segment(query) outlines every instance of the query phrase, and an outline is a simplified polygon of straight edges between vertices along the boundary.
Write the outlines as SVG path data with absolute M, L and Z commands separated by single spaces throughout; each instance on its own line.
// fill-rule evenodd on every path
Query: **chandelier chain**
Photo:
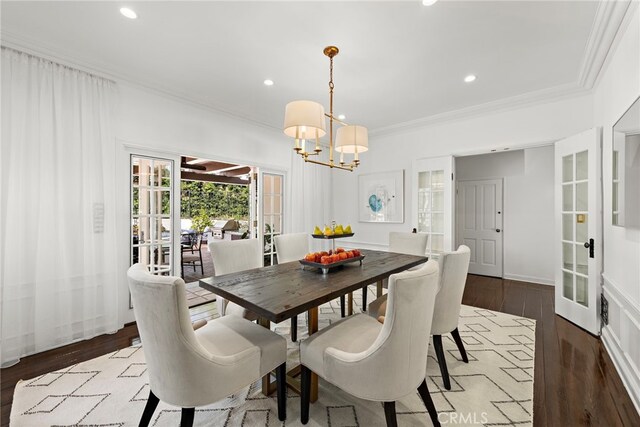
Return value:
M 333 73 L 333 56 L 330 56 L 330 79 L 329 83 L 330 95 L 330 106 L 329 129 L 329 134 L 330 144 L 329 157 L 331 164 L 333 161 L 333 94 L 334 90 Z

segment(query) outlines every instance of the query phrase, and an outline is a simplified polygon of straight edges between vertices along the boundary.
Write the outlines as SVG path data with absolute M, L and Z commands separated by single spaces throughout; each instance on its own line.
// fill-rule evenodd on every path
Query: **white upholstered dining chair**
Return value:
M 389 232 L 389 252 L 399 253 L 403 254 L 419 256 L 425 256 L 428 240 L 428 234 L 424 233 L 402 232 Z M 388 288 L 388 279 L 383 279 L 383 288 Z M 366 307 L 366 298 L 363 293 L 363 307 Z M 417 266 L 412 269 L 421 268 Z M 381 301 L 376 300 L 379 304 Z
M 219 276 L 262 267 L 263 265 L 263 251 L 260 244 L 259 239 L 245 239 L 236 241 L 224 240 L 210 240 L 208 243 L 208 248 L 210 252 L 214 268 L 214 276 Z M 216 294 L 216 302 L 218 313 L 221 317 L 227 314 L 232 314 L 241 316 L 250 320 L 257 320 L 258 316 L 254 313 L 234 303 L 229 301 Z
M 439 290 L 436 299 L 431 330 L 434 346 L 445 388 L 450 391 L 451 385 L 442 344 L 442 334 L 451 333 L 464 362 L 468 364 L 468 357 L 458 330 L 459 315 L 468 271 L 470 256 L 470 249 L 462 244 L 457 251 L 441 254 L 438 259 L 440 273 Z M 387 301 L 387 294 L 377 299 L 370 304 L 368 310 L 369 315 L 383 323 L 386 319 Z
M 425 256 L 428 239 L 428 234 L 424 233 L 398 232 L 389 232 L 389 252 L 393 252 L 412 255 L 421 256 Z
M 274 241 L 277 255 L 277 259 L 279 264 L 290 262 L 296 262 L 304 257 L 309 252 L 308 233 L 292 233 L 274 236 Z M 293 342 L 297 342 L 297 324 L 298 320 L 297 316 L 293 316 L 291 319 L 290 337 Z
M 366 314 L 355 315 L 336 322 L 301 342 L 300 352 L 301 362 L 301 422 L 307 424 L 309 417 L 311 371 L 345 391 L 361 399 L 384 402 L 385 414 L 388 426 L 396 426 L 395 401 L 412 393 L 417 389 L 427 408 L 434 425 L 439 425 L 437 414 L 428 390 L 425 378 L 427 361 L 428 341 L 438 283 L 438 264 L 434 261 L 429 261 L 416 270 L 390 275 L 387 321 L 382 324 Z
M 470 248 L 462 244 L 456 251 L 440 255 L 438 261 L 440 269 L 440 289 L 436 298 L 435 308 L 431 330 L 434 346 L 443 380 L 444 385 L 447 390 L 451 389 L 449 376 L 442 344 L 442 334 L 451 333 L 464 362 L 468 364 L 468 358 L 461 338 L 458 331 L 458 326 L 460 310 L 467 277 L 470 259 Z
M 228 316 L 215 319 L 195 331 L 190 321 L 184 281 L 177 277 L 151 275 L 143 265 L 137 263 L 128 269 L 128 278 L 137 326 L 144 351 L 149 379 L 150 392 L 139 426 L 148 426 L 160 400 L 182 408 L 181 427 L 192 426 L 196 407 L 211 404 L 236 392 L 276 369 L 278 416 L 283 422 L 286 417 L 286 340 L 273 332 L 238 316 Z

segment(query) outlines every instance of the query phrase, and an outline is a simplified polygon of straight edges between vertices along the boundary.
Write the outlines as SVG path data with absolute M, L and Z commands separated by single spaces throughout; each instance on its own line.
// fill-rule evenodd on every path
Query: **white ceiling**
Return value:
M 297 99 L 310 99 L 322 102 L 328 110 L 328 60 L 321 52 L 326 45 L 335 44 L 342 50 L 335 60 L 335 114 L 347 114 L 347 121 L 377 129 L 532 92 L 577 83 L 598 4 L 593 1 L 440 1 L 430 8 L 417 1 L 373 2 L 127 2 L 138 14 L 138 20 L 125 19 L 118 11 L 122 2 L 1 2 L 2 40 L 33 47 L 114 76 L 155 88 L 249 119 L 280 128 L 286 102 Z M 467 85 L 462 79 L 471 72 L 479 77 L 476 82 Z M 262 85 L 266 77 L 276 81 L 272 88 Z

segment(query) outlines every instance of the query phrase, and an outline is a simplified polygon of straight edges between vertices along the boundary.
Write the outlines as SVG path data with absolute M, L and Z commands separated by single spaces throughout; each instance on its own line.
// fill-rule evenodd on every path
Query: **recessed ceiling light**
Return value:
M 346 118 L 347 117 L 343 114 L 340 114 L 338 117 L 339 120 L 345 120 Z
M 422 0 L 422 4 L 425 6 L 430 6 L 436 3 L 439 0 Z
M 477 77 L 475 75 L 471 74 L 469 75 L 468 75 L 464 78 L 464 82 L 469 83 L 470 83 L 476 80 Z
M 120 7 L 120 13 L 124 16 L 130 19 L 135 19 L 138 17 L 137 16 L 136 12 L 131 9 L 126 7 L 122 7 L 121 9 Z
M 264 85 L 269 86 L 273 86 L 274 84 L 275 83 L 271 80 L 269 79 L 265 79 L 267 80 L 264 80 Z

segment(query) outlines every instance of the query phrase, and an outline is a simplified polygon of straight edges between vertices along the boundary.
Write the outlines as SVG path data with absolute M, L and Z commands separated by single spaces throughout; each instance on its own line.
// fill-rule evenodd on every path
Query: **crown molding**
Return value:
M 637 0 L 601 0 L 598 5 L 578 76 L 577 81 L 557 86 L 450 111 L 392 125 L 370 129 L 370 136 L 381 136 L 427 126 L 501 112 L 590 94 L 601 73 L 630 9 L 635 10 Z M 142 81 L 124 73 L 106 70 L 49 46 L 44 42 L 19 36 L 1 29 L 0 36 L 2 45 L 32 54 L 112 80 L 125 85 L 187 104 L 202 109 L 272 131 L 280 131 L 279 127 L 247 117 L 203 100 L 199 100 L 168 88 L 159 83 L 148 80 Z
M 533 106 L 563 99 L 587 95 L 592 92 L 584 88 L 575 83 L 571 83 L 562 85 L 514 96 L 451 111 L 375 129 L 369 132 L 371 136 L 381 136 L 427 126 L 501 112 L 523 107 Z
M 582 87 L 588 89 L 593 88 L 602 70 L 608 55 L 612 49 L 614 42 L 632 2 L 631 0 L 617 1 L 606 0 L 599 2 L 590 34 L 586 46 L 578 78 L 578 84 Z
M 114 82 L 182 103 L 239 121 L 273 131 L 281 131 L 281 129 L 268 123 L 252 119 L 201 100 L 196 99 L 165 87 L 161 84 L 149 80 L 141 81 L 127 74 L 98 67 L 88 62 L 61 51 L 43 42 L 25 38 L 4 30 L 0 30 L 0 45 L 32 55 L 98 76 Z

